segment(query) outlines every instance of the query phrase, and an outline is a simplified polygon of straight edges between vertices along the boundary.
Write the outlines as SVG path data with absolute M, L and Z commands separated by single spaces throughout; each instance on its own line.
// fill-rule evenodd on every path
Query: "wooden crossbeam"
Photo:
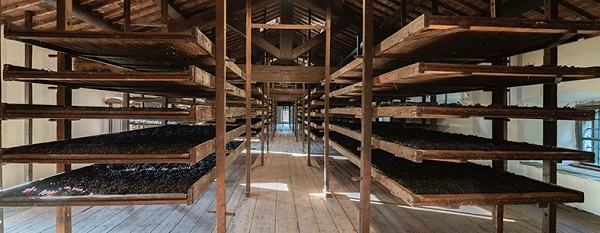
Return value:
M 120 29 L 111 24 L 108 23 L 101 18 L 95 15 L 91 12 L 87 10 L 76 1 L 73 1 L 72 12 L 73 16 L 85 22 L 102 30 L 109 31 L 120 31 Z M 47 4 L 54 7 L 58 6 L 56 0 L 42 0 Z
M 251 38 L 253 44 L 254 44 L 264 50 L 268 53 L 277 58 L 280 59 L 280 49 L 276 47 L 268 41 L 261 37 L 255 36 Z M 237 21 L 229 21 L 228 23 L 228 27 L 240 35 L 245 38 L 246 34 L 245 33 L 246 29 L 245 25 Z
M 254 23 L 250 26 L 253 28 L 270 29 L 274 29 L 295 30 L 321 30 L 325 29 L 325 26 L 319 25 L 312 25 L 292 24 L 282 24 L 284 23 L 278 24 L 262 24 Z

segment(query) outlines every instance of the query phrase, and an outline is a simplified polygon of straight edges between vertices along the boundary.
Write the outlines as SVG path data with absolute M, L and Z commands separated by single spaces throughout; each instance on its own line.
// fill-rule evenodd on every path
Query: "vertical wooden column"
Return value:
M 251 85 L 252 67 L 252 45 L 251 40 L 252 34 L 251 25 L 252 21 L 252 17 L 251 0 L 246 0 L 246 58 L 245 63 L 246 71 L 245 69 L 246 77 L 245 84 L 246 98 L 245 102 L 246 108 L 246 140 L 245 144 L 246 150 L 246 183 L 245 192 L 247 197 L 251 196 L 250 195 L 251 189 L 251 164 L 252 160 L 251 147 L 251 115 L 252 117 L 251 108 L 251 95 L 252 89 Z
M 271 142 L 275 141 L 274 140 L 274 137 L 276 133 L 277 129 L 277 126 L 279 118 L 278 104 L 277 100 L 273 99 L 274 111 L 273 109 L 274 117 L 274 124 L 273 131 L 271 135 Z
M 327 5 L 326 18 L 325 27 L 326 25 L 325 54 L 325 89 L 324 110 L 325 108 L 324 117 L 324 162 L 323 169 L 324 187 L 323 192 L 326 197 L 331 197 L 331 190 L 329 182 L 330 176 L 329 166 L 330 144 L 329 126 L 330 122 L 330 96 L 331 64 L 331 26 L 332 22 L 331 17 L 331 1 L 328 1 Z
M 130 93 L 123 93 L 123 98 L 122 107 L 129 107 L 130 97 Z M 122 122 L 121 131 L 129 131 L 129 119 L 123 119 Z
M 281 60 L 280 61 L 282 65 L 291 65 L 293 61 L 292 55 L 293 45 L 293 36 L 294 30 L 280 30 L 280 56 Z M 282 24 L 293 24 L 293 16 L 294 14 L 293 9 L 294 3 L 293 5 L 293 0 L 282 0 L 280 4 L 280 19 Z
M 311 94 L 310 89 L 307 94 L 307 115 L 307 140 L 307 166 L 311 166 L 311 139 L 310 135 L 311 131 L 311 111 L 310 96 Z
M 265 119 L 269 120 L 267 119 L 269 118 L 265 118 L 265 113 L 268 117 L 268 111 L 266 105 L 267 99 L 266 101 L 265 94 L 265 88 L 264 83 L 261 87 L 263 91 L 261 95 L 261 102 L 262 100 L 261 107 L 262 111 L 261 118 L 261 132 L 260 136 L 261 146 L 261 157 L 260 162 L 261 160 L 261 165 L 264 165 L 264 157 L 265 139 L 265 135 L 267 124 L 265 124 Z
M 296 98 L 293 104 L 292 123 L 293 123 L 292 126 L 293 129 L 292 130 L 294 134 L 294 136 L 296 140 L 296 142 L 298 141 L 298 137 L 296 128 L 298 116 L 297 115 L 297 104 L 298 100 Z
M 268 120 L 269 124 L 267 124 L 267 126 L 266 133 L 267 131 L 266 137 L 266 141 L 267 147 L 266 145 L 267 153 L 269 153 L 270 147 L 270 139 L 269 141 L 270 133 L 270 126 L 271 128 L 273 122 L 272 117 L 273 119 L 272 112 L 272 108 L 270 100 L 270 83 L 267 82 L 266 85 L 266 103 L 268 115 Z M 264 165 L 264 155 L 261 159 L 261 165 Z
M 4 221 L 3 208 L 0 207 L 0 233 L 4 233 Z M 0 162 L 0 189 L 3 189 L 3 166 Z M 0 148 L 3 148 L 2 131 L 2 120 L 0 120 Z M 2 81 L 0 78 L 0 103 L 2 103 Z M 2 40 L 0 38 L 0 64 L 3 64 L 1 57 Z M 0 12 L 3 12 L 3 8 L 1 2 L 0 5 Z
M 507 139 L 507 124 L 506 119 L 492 119 L 492 140 L 503 141 Z M 496 233 L 503 232 L 503 227 L 504 205 L 494 205 L 492 212 L 492 220 L 494 224 L 494 228 Z M 507 94 L 508 90 L 504 88 L 500 89 L 492 90 L 492 105 L 506 106 L 508 102 L 507 101 Z M 503 13 L 501 0 L 490 0 L 490 17 L 494 18 L 501 17 Z M 498 170 L 505 171 L 507 166 L 506 165 L 506 161 L 502 160 L 492 160 L 492 167 Z M 501 60 L 492 62 L 493 65 L 506 65 L 505 60 Z
M 162 33 L 163 32 L 168 32 L 169 16 L 169 12 L 168 14 L 169 8 L 168 10 L 169 5 L 168 4 L 168 0 L 161 0 L 161 22 L 161 23 L 165 26 L 161 28 Z
M 543 209 L 543 216 L 542 231 L 546 233 L 556 232 L 556 204 L 549 204 L 548 207 Z M 557 146 L 557 120 L 544 120 L 543 125 L 543 144 L 549 146 Z M 543 84 L 543 107 L 554 109 L 557 107 L 557 84 Z M 557 183 L 557 166 L 556 161 L 545 160 L 543 163 L 543 181 L 548 183 L 555 184 Z M 544 0 L 544 14 L 546 19 L 558 19 L 558 0 Z M 558 51 L 557 47 L 544 49 L 544 66 L 558 66 Z
M 225 162 L 226 156 L 225 139 L 226 127 L 225 114 L 226 98 L 225 93 L 226 71 L 225 63 L 226 51 L 226 0 L 216 0 L 216 17 L 215 21 L 216 35 L 216 57 L 215 86 L 216 128 L 216 136 L 215 140 L 216 156 L 216 229 L 218 233 L 226 233 L 226 185 L 225 187 L 226 169 Z
M 56 29 L 59 31 L 69 30 L 72 23 L 72 0 L 57 0 L 57 20 Z M 57 207 L 56 216 L 56 233 L 68 233 L 72 232 L 71 207 Z M 56 121 L 57 128 L 56 131 L 58 140 L 70 139 L 72 136 L 71 120 L 60 119 Z M 60 85 L 57 89 L 57 105 L 62 106 L 71 106 L 72 102 L 72 93 L 71 89 Z M 71 70 L 71 58 L 66 54 L 62 53 L 58 53 L 57 60 L 57 71 L 66 71 Z M 57 173 L 69 171 L 71 170 L 71 164 L 57 164 Z
M 123 7 L 123 11 L 124 23 L 123 30 L 126 32 L 130 32 L 131 30 L 131 0 L 123 0 L 124 2 Z
M 28 145 L 33 143 L 33 119 L 27 119 L 24 129 L 25 138 L 25 144 Z M 33 51 L 33 46 L 29 44 L 25 44 L 25 57 L 24 66 L 28 68 L 32 68 L 32 64 L 33 58 L 32 59 Z M 31 82 L 26 82 L 25 85 L 24 92 L 26 104 L 33 105 L 33 86 Z M 24 175 L 25 181 L 32 181 L 33 177 L 33 164 L 29 163 L 24 166 Z M 29 29 L 33 28 L 33 11 L 25 11 L 25 28 Z
M 359 232 L 364 233 L 370 232 L 370 205 L 371 183 L 371 171 L 372 127 L 372 115 L 373 111 L 372 102 L 373 68 L 373 0 L 363 0 L 363 29 L 362 33 L 363 39 L 363 65 L 362 108 L 361 129 L 361 165 L 360 172 L 361 176 L 360 189 L 360 215 Z
M 306 84 L 304 83 L 302 83 L 302 100 L 301 104 L 302 106 L 301 125 L 300 129 L 301 131 L 302 150 L 304 153 L 305 149 L 305 130 L 306 126 L 304 122 L 305 122 L 306 116 L 306 105 L 304 96 L 306 95 Z

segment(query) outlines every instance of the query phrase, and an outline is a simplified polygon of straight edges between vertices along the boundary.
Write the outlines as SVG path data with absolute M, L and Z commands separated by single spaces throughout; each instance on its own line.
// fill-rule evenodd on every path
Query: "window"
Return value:
M 576 127 L 577 135 L 578 139 L 577 142 L 579 150 L 587 151 L 595 153 L 595 161 L 594 165 L 600 165 L 600 104 L 595 106 L 586 106 L 581 109 L 589 109 L 595 111 L 595 119 L 591 121 L 581 121 L 577 122 Z

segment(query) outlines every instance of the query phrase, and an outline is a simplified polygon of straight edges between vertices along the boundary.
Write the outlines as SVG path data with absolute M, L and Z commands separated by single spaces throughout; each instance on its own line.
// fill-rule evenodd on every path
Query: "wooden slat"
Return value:
M 419 163 L 425 160 L 433 160 L 446 161 L 465 162 L 471 160 L 539 160 L 545 159 L 550 160 L 577 160 L 594 161 L 593 153 L 581 151 L 563 149 L 560 151 L 478 151 L 474 150 L 470 151 L 466 150 L 426 150 L 407 147 L 381 137 L 377 136 L 377 132 L 375 132 L 371 142 L 375 148 L 381 149 L 393 154 L 398 157 L 404 158 L 411 161 Z M 339 133 L 343 134 L 356 140 L 361 140 L 360 133 L 356 131 L 333 124 L 331 124 L 330 129 Z
M 214 107 L 197 105 L 193 106 L 188 109 L 173 110 L 173 109 L 166 110 L 146 108 L 142 109 L 138 108 L 117 108 L 95 107 L 81 107 L 77 106 L 67 107 L 59 107 L 48 105 L 1 104 L 0 109 L 0 116 L 4 119 L 24 119 L 39 118 L 62 119 L 143 119 L 154 120 L 158 119 L 163 120 L 185 120 L 191 123 L 205 121 L 215 121 Z M 226 112 L 226 117 L 230 118 L 234 117 L 245 116 L 245 108 L 239 107 L 227 107 Z
M 9 206 L 85 206 L 130 205 L 154 205 L 177 204 L 186 204 L 190 205 L 194 203 L 208 187 L 214 182 L 215 174 L 214 168 L 188 188 L 187 193 L 171 193 L 149 194 L 104 195 L 67 196 L 30 197 L 3 197 L 0 201 L 0 206 L 6 207 Z M 243 142 L 236 149 L 231 151 L 226 158 L 226 166 L 229 167 L 240 155 L 244 148 Z M 28 182 L 3 191 L 6 191 L 28 185 L 32 182 Z M 51 176 L 51 177 L 60 176 L 68 176 L 68 172 Z M 78 169 L 87 169 L 88 167 Z M 49 178 L 47 177 L 40 180 Z
M 285 23 L 277 24 L 266 24 L 254 23 L 250 25 L 252 28 L 269 29 L 274 29 L 295 30 L 319 30 L 326 29 L 326 27 L 321 25 L 311 25 L 291 24 L 283 24 Z
M 416 194 L 397 183 L 394 179 L 387 176 L 381 171 L 374 166 L 371 171 L 371 176 L 377 181 L 390 190 L 396 196 L 402 199 L 408 204 L 412 206 L 445 206 L 443 207 L 466 205 L 487 205 L 510 204 L 541 204 L 554 203 L 583 202 L 583 193 L 578 191 L 562 188 L 566 191 L 560 192 L 538 192 L 516 193 L 472 193 L 444 194 Z M 332 139 L 331 143 L 334 149 L 335 149 L 347 158 L 353 163 L 361 168 L 361 161 L 356 152 L 351 151 Z M 489 181 L 494 183 L 494 180 Z
M 445 62 L 459 59 L 477 61 L 483 59 L 500 58 L 523 53 L 598 35 L 600 31 L 600 23 L 592 21 L 537 20 L 518 18 L 461 17 L 451 16 L 429 15 L 425 14 L 417 18 L 397 32 L 387 38 L 374 48 L 374 56 L 379 58 L 374 61 L 374 70 L 381 70 L 406 65 L 416 61 L 433 60 Z M 332 75 L 332 79 L 345 76 L 346 72 L 360 70 L 361 58 L 357 58 Z M 563 36 L 569 33 L 574 35 L 568 39 L 562 42 Z
M 32 69 L 8 65 L 5 65 L 3 72 L 5 81 L 18 81 L 29 82 L 53 85 L 59 85 L 123 92 L 134 92 L 142 94 L 160 95 L 176 97 L 208 97 L 214 95 L 215 83 L 215 79 L 213 75 L 197 67 L 190 65 L 186 71 L 172 72 L 86 72 L 82 71 L 74 72 L 60 72 Z M 227 82 L 226 89 L 229 96 L 242 98 L 245 97 L 245 91 L 232 85 Z
M 373 113 L 373 117 L 415 118 L 458 118 L 481 117 L 504 118 L 519 118 L 542 119 L 577 120 L 592 120 L 595 112 L 586 110 L 566 109 L 549 109 L 522 107 L 516 107 L 512 106 L 508 108 L 480 107 L 456 107 L 434 106 L 384 106 L 382 107 L 374 107 Z M 359 118 L 362 117 L 360 108 L 335 108 L 331 109 L 331 114 L 348 115 L 355 116 Z
M 373 79 L 376 92 L 381 93 L 388 93 L 398 97 L 406 97 L 430 94 L 446 93 L 517 86 L 582 80 L 600 77 L 600 67 L 579 68 L 575 67 L 543 67 L 527 66 L 521 67 L 513 66 L 458 64 L 418 62 L 380 75 Z M 331 96 L 340 96 L 359 93 L 363 82 L 359 82 L 331 92 Z
M 2 154 L 0 158 L 3 162 L 18 163 L 91 163 L 114 164 L 137 163 L 185 163 L 194 164 L 203 159 L 215 151 L 215 139 L 213 138 L 193 147 L 189 149 L 188 153 L 178 154 L 38 154 Z M 234 140 L 234 139 L 245 131 L 243 125 L 235 129 L 228 131 L 225 136 L 227 142 Z M 136 131 L 129 131 L 134 133 Z
M 79 31 L 38 31 L 19 28 L 14 25 L 5 25 L 5 38 L 11 39 L 78 56 L 106 63 L 134 69 L 185 69 L 189 64 L 203 65 L 214 61 L 210 59 L 198 59 L 203 57 L 214 58 L 214 45 L 200 30 L 196 29 L 189 33 L 120 32 L 87 32 L 83 33 Z

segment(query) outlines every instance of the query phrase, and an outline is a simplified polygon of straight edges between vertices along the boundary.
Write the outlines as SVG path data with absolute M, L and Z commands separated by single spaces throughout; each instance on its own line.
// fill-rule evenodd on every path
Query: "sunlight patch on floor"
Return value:
M 407 209 L 417 210 L 430 212 L 448 214 L 477 218 L 491 220 L 492 218 L 492 213 L 485 209 L 478 206 L 461 206 L 457 209 L 445 208 L 436 206 L 420 207 L 415 207 L 404 205 L 396 205 L 396 206 Z M 517 222 L 512 219 L 506 219 L 505 217 L 504 222 Z
M 268 189 L 272 190 L 281 191 L 289 191 L 288 184 L 284 183 L 251 183 L 251 187 L 254 188 Z M 245 184 L 240 184 L 243 186 L 245 186 Z

